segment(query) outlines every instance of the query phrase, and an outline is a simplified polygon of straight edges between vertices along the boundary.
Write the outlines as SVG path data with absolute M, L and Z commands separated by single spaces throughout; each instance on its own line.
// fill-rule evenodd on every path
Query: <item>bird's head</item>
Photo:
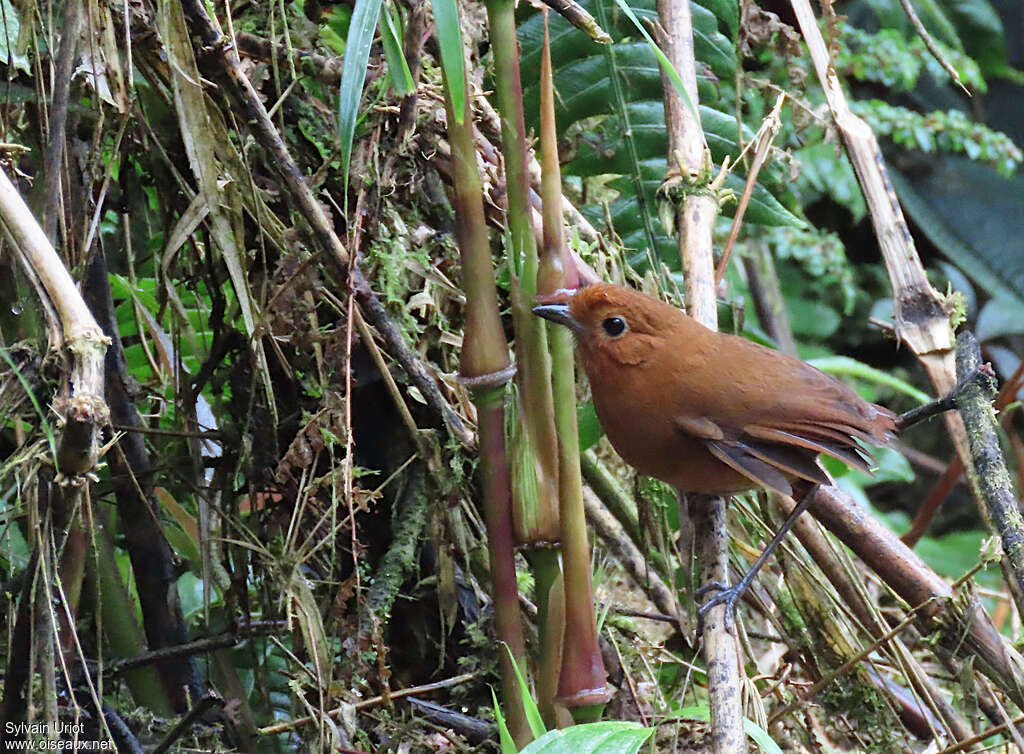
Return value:
M 623 365 L 637 365 L 647 362 L 677 318 L 686 316 L 673 307 L 629 288 L 605 283 L 596 283 L 580 289 L 570 296 L 564 292 L 556 302 L 549 300 L 533 309 L 534 313 L 548 320 L 567 327 L 575 335 L 588 373 L 593 365 L 610 360 Z

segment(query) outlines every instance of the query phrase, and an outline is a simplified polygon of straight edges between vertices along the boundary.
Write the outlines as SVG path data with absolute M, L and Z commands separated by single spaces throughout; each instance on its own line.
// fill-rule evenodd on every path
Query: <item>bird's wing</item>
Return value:
M 754 425 L 791 434 L 801 439 L 848 447 L 857 447 L 853 437 L 871 444 L 884 444 L 894 429 L 894 415 L 885 409 L 865 401 L 848 385 L 806 363 L 735 336 L 724 336 L 734 357 L 723 363 L 715 362 L 715 372 L 703 374 L 697 383 L 700 392 L 686 407 L 713 416 L 726 433 L 747 431 L 747 425 Z M 808 447 L 804 442 L 778 436 L 765 439 Z M 722 389 L 722 385 L 738 387 L 733 390 Z M 831 447 L 817 449 L 830 454 Z
M 708 450 L 712 455 L 727 466 L 751 480 L 755 485 L 775 490 L 786 496 L 792 496 L 792 488 L 784 473 L 770 463 L 762 460 L 753 454 L 739 443 L 712 440 L 705 443 Z
M 745 429 L 746 434 L 770 444 L 802 448 L 816 453 L 823 453 L 839 460 L 855 469 L 868 473 L 873 460 L 870 455 L 856 444 L 852 437 L 852 429 L 844 436 L 839 432 L 834 432 L 827 427 L 822 431 L 814 425 L 800 425 L 786 424 L 781 426 L 769 427 L 758 425 L 748 425 Z
M 778 438 L 760 438 L 753 436 L 730 437 L 713 421 L 705 417 L 681 417 L 676 419 L 677 430 L 702 442 L 710 454 L 721 462 L 752 481 L 755 485 L 776 490 L 785 495 L 792 495 L 789 478 L 800 478 L 816 483 L 830 483 L 829 475 L 816 463 L 816 454 L 821 451 L 797 443 L 782 441 Z
M 676 430 L 700 441 L 717 460 L 751 480 L 756 485 L 788 493 L 791 481 L 801 479 L 820 484 L 831 484 L 831 479 L 816 461 L 820 452 L 833 457 L 852 467 L 867 472 L 874 460 L 857 442 L 884 443 L 894 427 L 894 415 L 861 399 L 852 388 L 807 364 L 735 336 L 721 336 L 736 358 L 710 362 L 696 350 L 688 367 L 696 377 L 676 406 Z

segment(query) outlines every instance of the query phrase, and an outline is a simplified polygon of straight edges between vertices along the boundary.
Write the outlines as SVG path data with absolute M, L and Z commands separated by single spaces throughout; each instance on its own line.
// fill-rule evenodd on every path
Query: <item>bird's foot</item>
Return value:
M 695 596 L 699 600 L 712 591 L 717 592 L 713 597 L 699 607 L 697 612 L 698 620 L 697 632 L 698 636 L 703 634 L 705 618 L 710 609 L 718 605 L 725 605 L 724 627 L 726 631 L 731 633 L 736 609 L 736 602 L 745 590 L 747 585 L 742 581 L 733 587 L 721 582 L 713 581 L 705 584 L 695 591 Z

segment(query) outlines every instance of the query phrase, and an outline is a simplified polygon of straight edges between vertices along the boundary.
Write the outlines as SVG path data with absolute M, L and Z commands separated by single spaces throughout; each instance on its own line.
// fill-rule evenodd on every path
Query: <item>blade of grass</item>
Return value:
M 348 170 L 351 156 L 351 152 L 371 47 L 381 10 L 382 0 L 356 0 L 347 38 L 339 95 L 339 131 L 341 142 L 341 154 L 343 181 L 347 206 Z
M 782 750 L 766 731 L 748 718 L 743 718 L 743 727 L 747 736 L 752 739 L 765 754 L 782 754 Z M 682 719 L 706 722 L 710 722 L 710 708 L 706 705 L 696 705 L 676 710 L 674 715 Z
M 45 413 L 42 409 L 29 383 L 18 366 L 10 356 L 7 349 L 0 345 L 0 354 L 22 386 L 30 402 L 41 421 L 41 427 L 46 437 L 54 467 L 57 468 L 57 453 L 56 438 Z
M 680 75 L 667 57 L 639 20 L 625 0 L 615 0 L 618 6 L 640 32 L 646 40 L 689 110 L 699 124 L 700 118 L 696 108 L 686 90 Z
M 401 96 L 405 96 L 414 92 L 415 86 L 410 69 L 402 50 L 402 42 L 399 25 L 396 20 L 393 7 L 389 5 L 383 8 L 382 13 L 383 24 L 381 24 L 382 42 L 393 86 L 396 93 Z
M 432 6 L 435 22 L 436 32 L 441 54 L 441 62 L 451 94 L 454 115 L 458 124 L 462 124 L 464 115 L 465 70 L 459 18 L 456 0 L 432 0 Z
M 539 738 L 547 731 L 538 707 L 531 695 L 529 687 L 523 674 L 511 651 L 507 645 L 503 645 L 505 650 L 509 654 L 519 686 L 520 692 L 528 723 L 535 738 Z
M 491 692 L 496 722 L 498 727 L 501 750 L 501 754 L 516 754 L 517 748 L 506 723 L 496 695 L 492 687 Z

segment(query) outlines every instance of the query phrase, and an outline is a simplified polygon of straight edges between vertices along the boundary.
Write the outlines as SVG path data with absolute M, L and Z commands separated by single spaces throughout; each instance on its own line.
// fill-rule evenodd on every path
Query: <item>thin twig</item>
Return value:
M 1003 723 L 989 728 L 973 737 L 941 750 L 937 754 L 955 754 L 955 752 L 963 751 L 983 742 L 987 739 L 995 735 L 1006 731 L 1009 727 L 1019 725 L 1024 723 L 1024 714 L 1020 714 L 1014 718 Z
M 931 601 L 926 601 L 909 611 L 906 618 L 889 631 L 864 648 L 839 667 L 826 675 L 782 709 L 773 714 L 769 721 L 770 725 L 783 718 L 799 707 L 812 699 L 832 682 L 841 677 L 876 650 L 895 637 L 916 620 L 916 614 L 927 606 L 931 606 Z
M 761 125 L 756 138 L 756 152 L 747 176 L 745 187 L 736 209 L 727 242 L 715 273 L 714 284 L 716 290 L 725 272 L 760 171 L 767 157 L 770 147 L 781 127 L 780 113 L 786 98 L 786 93 L 780 93 L 772 110 Z
M 168 659 L 206 653 L 233 646 L 247 639 L 249 636 L 232 633 L 225 633 L 218 636 L 209 637 L 177 645 L 146 652 L 137 656 L 117 661 L 108 666 L 106 674 L 111 677 L 119 675 L 136 668 L 158 663 Z M 288 627 L 280 622 L 272 622 L 256 631 L 256 625 L 249 627 L 249 635 L 257 635 L 261 633 L 269 633 L 278 629 L 284 629 Z
M 916 513 L 909 530 L 901 537 L 902 541 L 913 548 L 926 532 L 936 513 L 948 496 L 963 473 L 963 462 L 955 455 Z M 1024 361 L 1022 361 L 1013 374 L 1003 385 L 994 402 L 994 410 L 1001 413 L 1000 421 L 1004 428 L 1010 414 L 1001 412 L 1015 399 L 1017 394 L 1024 383 Z M 1011 442 L 1016 435 L 1010 431 Z
M 388 699 L 392 700 L 448 688 L 471 680 L 476 677 L 476 673 L 465 673 L 445 680 L 390 692 L 387 696 L 381 695 L 327 711 L 326 716 L 334 718 L 338 717 L 350 709 L 358 711 L 384 702 Z M 261 735 L 268 735 L 280 733 L 315 721 L 313 716 L 306 716 L 261 728 L 257 731 Z
M 152 749 L 152 754 L 163 754 L 198 720 L 209 710 L 215 706 L 224 706 L 225 701 L 219 697 L 211 694 L 203 698 L 188 711 L 175 725 L 158 745 Z
M 934 58 L 946 72 L 954 83 L 962 89 L 965 94 L 972 96 L 970 90 L 963 84 L 957 71 L 945 57 L 930 34 L 917 15 L 910 0 L 900 0 L 901 6 L 928 50 Z
M 223 439 L 224 433 L 218 430 L 198 431 L 193 431 L 164 429 L 141 426 L 134 426 L 110 423 L 110 427 L 117 431 L 183 438 L 195 438 L 207 440 L 218 440 Z

